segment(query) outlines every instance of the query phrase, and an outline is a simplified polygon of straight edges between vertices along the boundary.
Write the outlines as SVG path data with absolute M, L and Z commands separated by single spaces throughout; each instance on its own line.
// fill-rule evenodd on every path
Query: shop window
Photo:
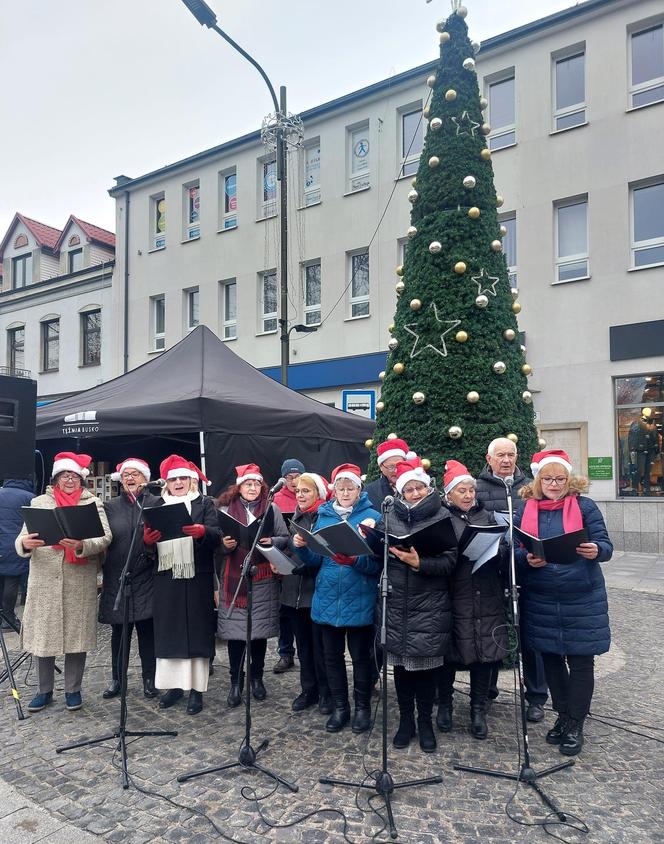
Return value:
M 664 472 L 662 451 L 663 445 L 662 441 L 664 417 L 664 373 L 614 378 L 615 393 L 617 440 L 618 449 L 617 464 L 618 493 L 620 497 L 652 497 L 659 498 L 664 496 Z

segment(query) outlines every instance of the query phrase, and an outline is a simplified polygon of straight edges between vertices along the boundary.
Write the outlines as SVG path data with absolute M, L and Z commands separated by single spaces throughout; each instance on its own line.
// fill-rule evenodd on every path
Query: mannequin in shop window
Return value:
M 636 491 L 640 488 L 644 495 L 650 495 L 650 471 L 652 462 L 658 451 L 658 432 L 652 416 L 652 409 L 644 406 L 640 418 L 632 423 L 629 430 L 628 441 L 633 486 Z

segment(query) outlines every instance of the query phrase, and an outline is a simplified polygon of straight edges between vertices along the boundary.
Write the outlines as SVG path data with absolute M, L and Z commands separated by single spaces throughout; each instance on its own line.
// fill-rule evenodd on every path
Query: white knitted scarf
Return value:
M 192 579 L 195 574 L 193 537 L 188 536 L 157 543 L 159 564 L 158 571 L 172 571 L 172 579 Z M 165 506 L 183 502 L 191 515 L 191 502 L 199 496 L 199 492 L 190 492 L 183 496 L 171 496 L 165 490 L 162 494 Z

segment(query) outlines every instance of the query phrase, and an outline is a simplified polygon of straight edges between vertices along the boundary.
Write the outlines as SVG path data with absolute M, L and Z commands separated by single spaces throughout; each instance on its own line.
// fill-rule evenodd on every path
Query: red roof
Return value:
M 35 238 L 40 246 L 44 246 L 53 252 L 61 234 L 60 230 L 27 217 L 17 212 L 8 228 L 4 238 L 0 244 L 0 257 L 3 255 L 4 251 L 18 221 L 22 222 Z
M 73 221 L 81 228 L 89 239 L 97 242 L 114 249 L 115 247 L 115 234 L 102 228 L 84 221 L 72 214 L 69 218 L 63 229 L 57 244 L 58 249 L 61 247 L 64 236 L 69 226 L 69 223 Z

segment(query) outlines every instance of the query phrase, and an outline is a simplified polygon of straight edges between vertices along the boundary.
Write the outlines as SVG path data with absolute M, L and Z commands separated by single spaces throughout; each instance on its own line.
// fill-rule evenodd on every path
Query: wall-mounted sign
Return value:
M 342 390 L 342 409 L 347 412 L 370 419 L 375 419 L 375 390 Z
M 588 476 L 590 480 L 613 480 L 613 457 L 588 457 Z

